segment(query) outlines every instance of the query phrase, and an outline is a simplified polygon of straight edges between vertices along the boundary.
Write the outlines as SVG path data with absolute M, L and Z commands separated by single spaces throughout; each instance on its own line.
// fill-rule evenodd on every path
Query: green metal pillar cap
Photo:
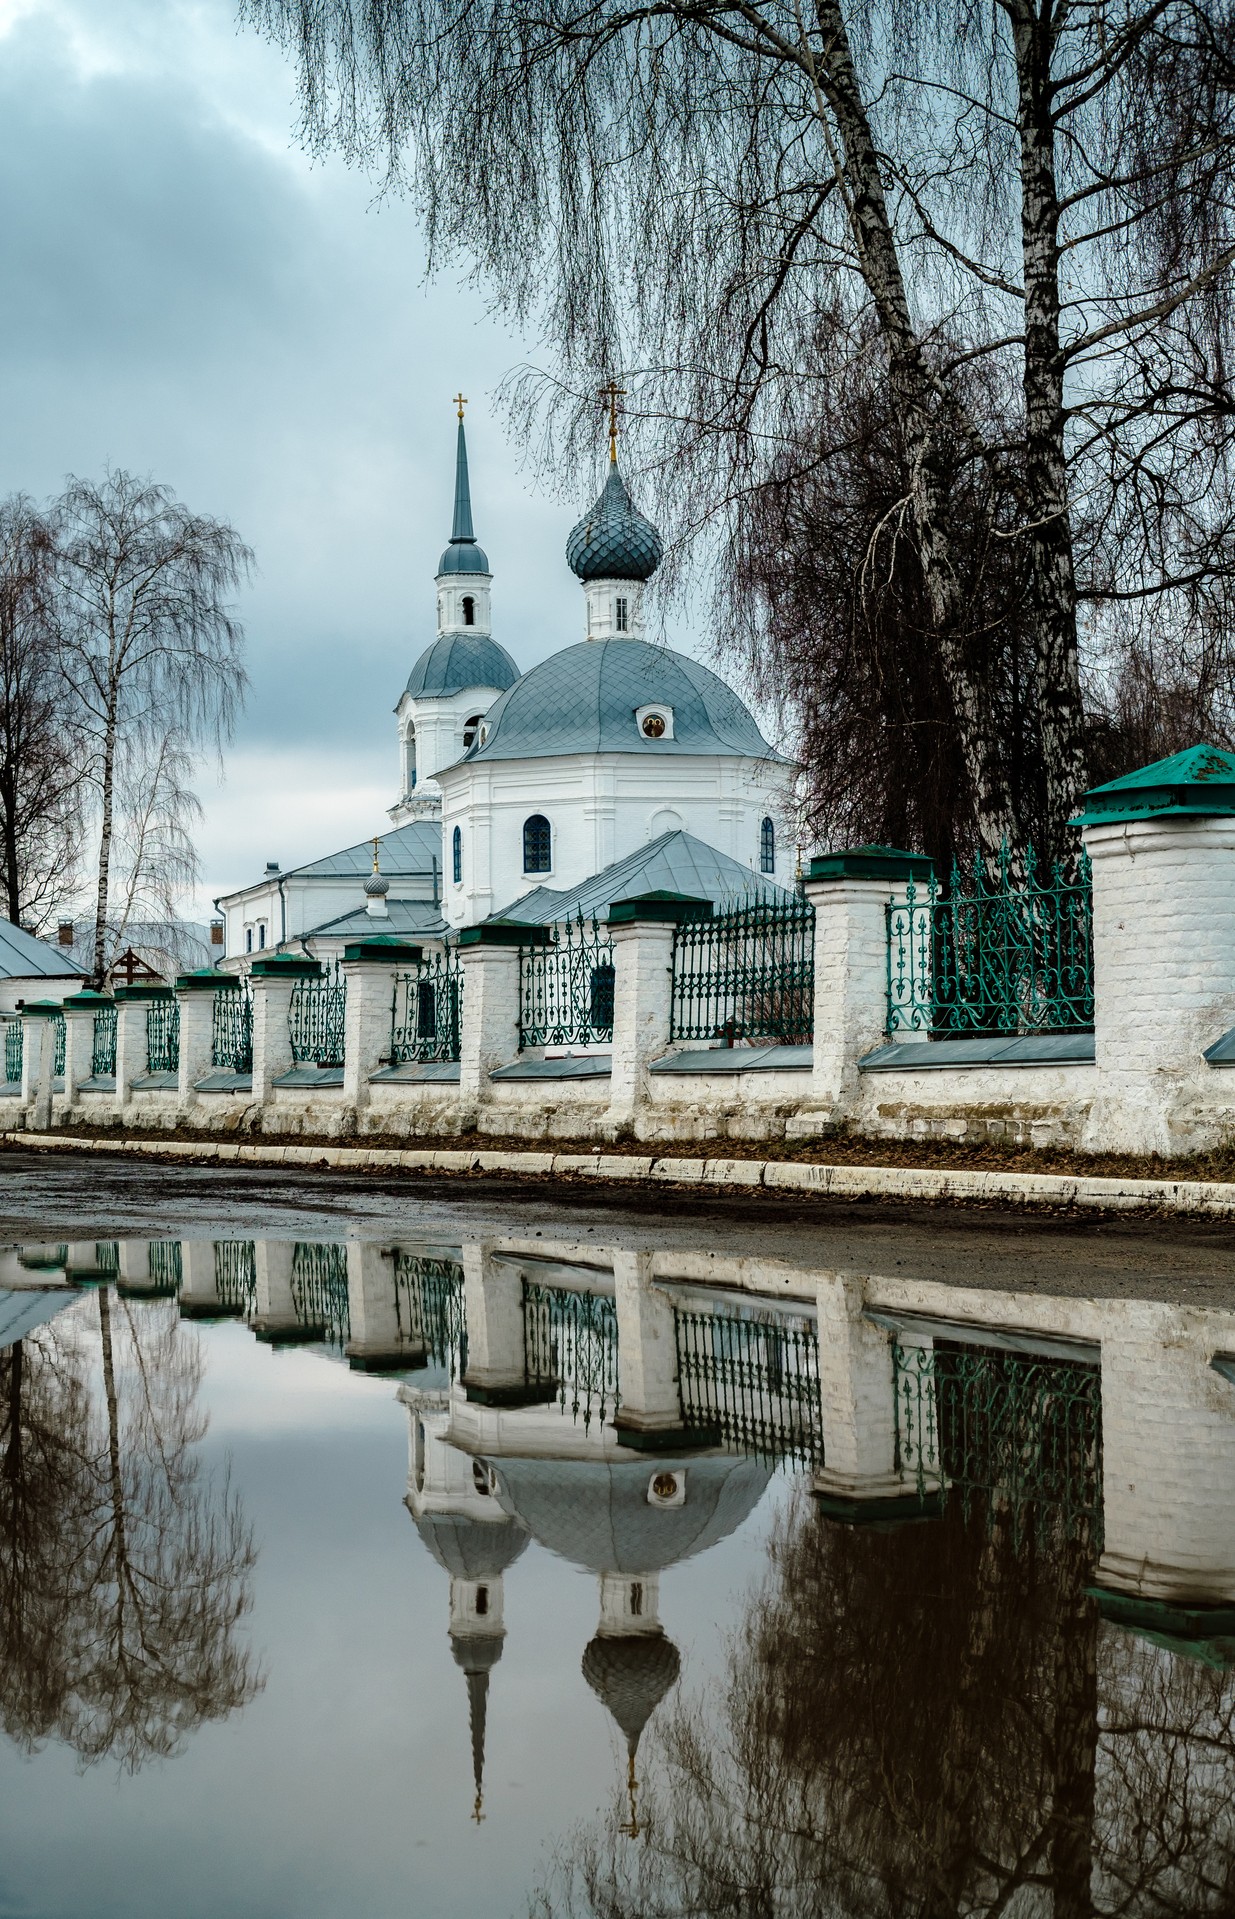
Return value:
M 250 971 L 253 977 L 262 978 L 288 979 L 315 978 L 320 976 L 323 969 L 320 961 L 307 955 L 284 954 L 273 954 L 268 957 L 253 961 Z
M 660 889 L 612 903 L 607 916 L 607 925 L 614 926 L 645 922 L 678 924 L 691 920 L 712 918 L 714 912 L 713 903 L 709 900 L 664 889 Z
M 63 1014 L 63 1002 L 44 999 L 23 1002 L 20 1009 L 22 1015 L 43 1018 L 56 1018 Z
M 893 847 L 874 845 L 864 845 L 857 848 L 812 856 L 807 879 L 814 881 L 848 878 L 873 879 L 892 883 L 909 880 L 928 881 L 933 877 L 933 863 L 929 857 Z
M 145 983 L 117 986 L 114 990 L 114 997 L 117 1003 L 154 1002 L 170 998 L 174 990 L 170 985 Z
M 408 943 L 392 937 L 385 939 L 379 937 L 345 944 L 343 955 L 344 963 L 378 962 L 401 966 L 418 966 L 424 957 L 422 945 Z
M 201 968 L 179 975 L 175 983 L 175 990 L 179 992 L 198 991 L 237 990 L 241 987 L 240 976 L 232 974 L 224 974 L 214 968 Z
M 460 930 L 459 946 L 513 946 L 547 944 L 550 937 L 548 926 L 504 920 L 491 920 Z
M 101 1006 L 109 1006 L 114 1003 L 111 995 L 98 992 L 92 989 L 85 989 L 78 993 L 67 997 L 63 1003 L 64 1007 L 76 1010 L 97 1009 Z
M 1077 824 L 1083 826 L 1115 821 L 1129 821 L 1171 816 L 1218 817 L 1235 815 L 1235 754 L 1201 744 L 1165 758 L 1088 791 Z

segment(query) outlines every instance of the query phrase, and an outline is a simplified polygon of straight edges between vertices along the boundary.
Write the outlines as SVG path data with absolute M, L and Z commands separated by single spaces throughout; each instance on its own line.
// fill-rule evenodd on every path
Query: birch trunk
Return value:
M 997 854 L 1003 841 L 1015 847 L 1018 837 L 992 696 L 987 648 L 966 631 L 966 606 L 949 527 L 948 492 L 934 420 L 938 399 L 913 322 L 888 210 L 878 152 L 862 98 L 839 0 L 819 0 L 816 16 L 825 51 L 815 64 L 815 77 L 833 115 L 841 143 L 850 222 L 863 277 L 874 303 L 888 352 L 891 385 L 901 423 L 917 549 L 936 640 L 953 704 L 972 797 L 978 838 L 987 858 Z
M 106 968 L 105 953 L 106 926 L 109 895 L 110 857 L 113 829 L 114 777 L 117 725 L 114 696 L 108 710 L 105 729 L 101 792 L 100 841 L 95 925 L 93 986 L 95 990 L 102 990 Z
M 1048 856 L 1064 852 L 1066 826 L 1087 787 L 1086 747 L 1077 640 L 1076 594 L 1065 445 L 1064 362 L 1060 333 L 1059 250 L 1059 200 L 1055 164 L 1051 65 L 1056 27 L 1053 22 L 1018 3 L 1010 9 L 1018 78 L 1025 314 L 1023 377 L 1026 491 L 1035 517 L 1027 532 L 1034 625 L 1035 686 L 1044 789 Z

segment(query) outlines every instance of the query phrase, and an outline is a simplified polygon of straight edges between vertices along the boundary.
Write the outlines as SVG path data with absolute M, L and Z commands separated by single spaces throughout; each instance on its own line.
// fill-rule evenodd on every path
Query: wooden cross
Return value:
M 618 401 L 625 396 L 626 390 L 619 387 L 613 378 L 600 389 L 602 399 L 607 401 L 609 410 L 610 462 L 616 464 L 616 452 Z
M 460 423 L 462 423 L 464 416 L 464 409 L 468 401 L 461 391 L 454 398 L 454 402 L 457 407 L 457 416 Z

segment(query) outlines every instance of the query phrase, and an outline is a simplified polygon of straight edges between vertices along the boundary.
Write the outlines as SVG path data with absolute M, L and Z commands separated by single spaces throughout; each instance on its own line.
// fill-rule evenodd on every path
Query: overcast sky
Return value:
M 232 0 L 0 0 L 0 490 L 50 495 L 69 472 L 97 476 L 109 462 L 168 482 L 191 507 L 230 520 L 256 551 L 259 573 L 243 604 L 253 690 L 220 784 L 204 774 L 200 911 L 214 894 L 258 876 L 267 858 L 290 866 L 381 830 L 398 781 L 392 710 L 414 657 L 433 636 L 433 570 L 450 528 L 455 390 L 466 392 L 476 528 L 495 571 L 495 632 L 523 667 L 582 636 L 582 593 L 563 563 L 564 539 L 580 500 L 537 493 L 506 442 L 492 400 L 501 375 L 537 351 L 488 318 L 478 295 L 453 281 L 423 282 L 423 248 L 410 207 L 376 203 L 376 185 L 336 162 L 310 164 L 295 144 L 292 75 L 281 54 L 234 25 Z

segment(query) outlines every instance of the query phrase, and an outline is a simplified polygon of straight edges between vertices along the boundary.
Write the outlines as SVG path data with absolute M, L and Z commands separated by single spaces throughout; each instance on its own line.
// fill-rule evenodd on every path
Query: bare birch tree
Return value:
M 84 748 L 84 770 L 95 800 L 98 852 L 94 910 L 94 982 L 100 986 L 106 973 L 108 929 L 113 920 L 114 863 L 120 819 L 128 819 L 130 862 L 123 888 L 131 903 L 144 892 L 166 893 L 169 881 L 186 870 L 187 763 L 202 747 L 217 746 L 227 737 L 247 683 L 242 661 L 243 631 L 229 602 L 253 564 L 251 552 L 231 525 L 190 511 L 168 488 L 117 470 L 98 483 L 72 478 L 55 508 L 60 523 L 58 649 Z
M 82 840 L 82 786 L 76 742 L 59 669 L 53 609 L 56 557 L 55 527 L 25 496 L 16 495 L 0 502 L 0 869 L 4 906 L 9 920 L 40 932 L 75 892 Z
M 432 260 L 471 259 L 508 310 L 543 327 L 557 360 L 552 379 L 523 389 L 553 435 L 594 426 L 591 395 L 603 372 L 623 368 L 640 429 L 637 443 L 702 557 L 715 560 L 722 606 L 746 502 L 765 480 L 841 456 L 820 432 L 834 384 L 868 367 L 886 386 L 903 479 L 882 528 L 909 547 L 921 583 L 922 635 L 946 684 L 971 830 L 987 851 L 1036 827 L 1055 847 L 1088 777 L 1081 649 L 1097 610 L 1170 602 L 1175 620 L 1194 621 L 1221 599 L 1234 567 L 1230 292 L 1235 251 L 1235 9 L 1225 0 L 823 0 L 457 0 L 241 0 L 241 14 L 280 40 L 299 62 L 305 137 L 386 167 L 423 205 Z M 981 548 L 1012 547 L 1030 658 L 1036 795 L 1024 803 L 997 696 L 1002 643 L 968 593 L 974 506 L 985 506 Z

